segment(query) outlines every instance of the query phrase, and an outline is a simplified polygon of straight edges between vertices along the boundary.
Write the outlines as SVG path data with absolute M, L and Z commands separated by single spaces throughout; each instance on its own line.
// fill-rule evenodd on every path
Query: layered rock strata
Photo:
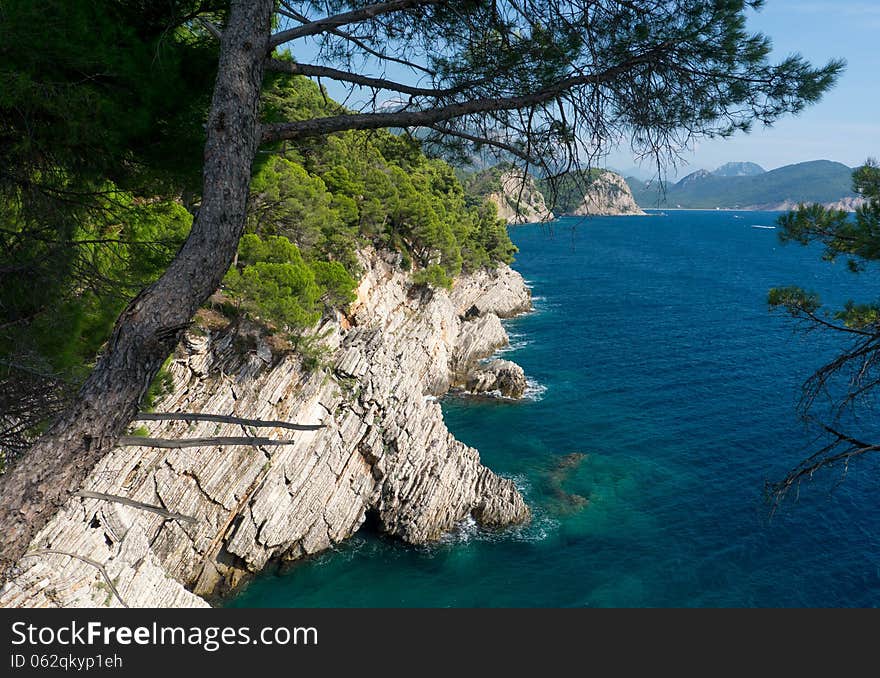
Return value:
M 368 254 L 363 257 L 366 271 L 349 317 L 326 322 L 316 333 L 327 348 L 326 365 L 307 371 L 298 356 L 274 352 L 269 338 L 243 328 L 189 333 L 169 365 L 175 388 L 155 408 L 162 412 L 190 412 L 323 425 L 319 430 L 295 431 L 211 422 L 147 422 L 150 437 L 168 439 L 220 436 L 259 436 L 292 441 L 286 445 L 209 446 L 178 449 L 121 446 L 99 462 L 82 489 L 93 497 L 73 496 L 34 540 L 30 554 L 20 561 L 18 575 L 0 589 L 0 606 L 207 606 L 206 599 L 235 589 L 245 578 L 271 564 L 294 560 L 320 551 L 351 536 L 371 513 L 382 531 L 416 545 L 434 540 L 469 516 L 488 528 L 526 522 L 530 512 L 513 483 L 481 465 L 478 451 L 456 440 L 447 430 L 436 398 L 455 385 L 465 385 L 482 360 L 508 341 L 499 319 L 530 309 L 530 295 L 521 277 L 509 268 L 462 277 L 450 293 L 413 288 L 393 255 Z M 112 495 L 155 507 L 152 511 L 95 496 Z

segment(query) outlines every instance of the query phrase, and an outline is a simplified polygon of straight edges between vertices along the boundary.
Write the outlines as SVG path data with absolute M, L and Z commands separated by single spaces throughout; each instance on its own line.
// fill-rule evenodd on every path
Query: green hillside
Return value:
M 818 160 L 786 166 L 762 174 L 751 176 L 720 176 L 700 170 L 674 184 L 665 185 L 665 196 L 656 182 L 644 182 L 629 176 L 627 181 L 638 204 L 645 208 L 665 207 L 698 208 L 741 208 L 764 205 L 775 205 L 786 201 L 812 203 L 834 202 L 843 198 L 856 196 L 852 190 L 852 169 L 843 164 L 826 160 Z
M 470 199 L 448 163 L 425 157 L 416 141 L 381 130 L 370 133 L 351 131 L 265 149 L 254 166 L 246 229 L 236 262 L 227 275 L 210 311 L 231 319 L 250 316 L 303 350 L 302 334 L 328 311 L 347 307 L 361 272 L 355 252 L 365 246 L 397 250 L 416 283 L 446 287 L 460 273 L 511 261 L 516 250 L 493 205 Z M 188 234 L 200 198 L 178 168 L 136 156 L 125 139 L 122 150 L 109 148 L 102 166 L 63 165 L 62 147 L 41 166 L 25 163 L 29 149 L 3 145 L 4 167 L 15 167 L 28 181 L 0 181 L 0 196 L 5 202 L 0 233 L 0 310 L 0 352 L 10 360 L 0 371 L 0 403 L 16 401 L 18 364 L 23 374 L 57 375 L 58 391 L 67 397 L 87 373 L 122 308 L 144 287 L 160 277 Z M 264 93 L 264 115 L 292 120 L 344 110 L 307 79 L 268 75 Z M 109 171 L 117 166 L 127 170 L 133 156 L 141 160 L 138 174 Z M 56 182 L 51 192 L 31 190 L 38 180 L 48 184 L 47 175 Z M 102 126 L 83 131 L 101 139 Z
M 583 203 L 586 189 L 595 179 L 606 170 L 593 168 L 588 170 L 581 170 L 569 172 L 553 182 L 546 179 L 538 179 L 537 184 L 538 188 L 545 197 L 549 208 L 557 214 L 570 214 L 576 211 Z
M 481 203 L 489 194 L 502 192 L 501 178 L 505 173 L 517 169 L 512 163 L 504 162 L 493 166 L 473 172 L 468 172 L 460 169 L 456 172 L 461 181 L 470 200 L 475 203 Z

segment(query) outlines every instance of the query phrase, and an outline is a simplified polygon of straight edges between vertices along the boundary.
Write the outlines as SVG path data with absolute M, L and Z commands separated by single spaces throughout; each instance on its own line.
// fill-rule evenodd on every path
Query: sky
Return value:
M 860 165 L 869 157 L 880 157 L 880 0 L 768 0 L 760 11 L 748 11 L 749 27 L 755 32 L 762 32 L 771 37 L 774 46 L 773 59 L 778 61 L 794 53 L 800 54 L 816 65 L 823 65 L 831 58 L 845 58 L 847 66 L 837 85 L 818 102 L 797 116 L 788 116 L 778 121 L 770 128 L 757 125 L 750 134 L 738 134 L 726 140 L 701 140 L 693 148 L 682 152 L 683 165 L 668 168 L 668 179 L 674 180 L 698 169 L 713 169 L 727 162 L 748 161 L 757 163 L 768 170 L 794 163 L 822 159 L 837 161 L 852 167 Z M 647 160 L 641 168 L 626 148 L 610 151 L 605 166 L 624 173 L 649 178 L 655 175 L 657 169 Z M 341 101 L 344 97 L 344 89 L 325 79 L 331 96 Z M 407 81 L 405 72 L 390 68 L 389 75 Z M 299 54 L 307 60 L 310 55 Z
M 796 116 L 789 116 L 779 121 L 771 128 L 757 127 L 749 134 L 740 134 L 726 140 L 701 141 L 694 150 L 683 154 L 687 164 L 676 171 L 670 169 L 670 179 L 700 169 L 713 169 L 729 161 L 753 161 L 769 170 L 785 165 L 816 159 L 834 160 L 850 166 L 860 165 L 869 157 L 880 157 L 880 0 L 768 0 L 761 11 L 748 13 L 751 30 L 763 32 L 772 38 L 776 61 L 797 52 L 816 64 L 823 64 L 832 58 L 841 57 L 847 60 L 847 67 L 837 84 L 822 100 Z M 608 155 L 607 166 L 629 172 L 637 166 L 630 154 L 621 150 Z M 647 163 L 640 172 L 647 177 L 653 173 Z

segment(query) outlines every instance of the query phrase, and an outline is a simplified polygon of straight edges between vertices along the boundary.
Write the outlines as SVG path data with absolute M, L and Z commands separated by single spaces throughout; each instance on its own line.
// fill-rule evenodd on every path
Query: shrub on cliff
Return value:
M 268 236 L 265 240 L 254 234 L 246 234 L 240 243 L 238 265 L 232 267 L 224 279 L 224 287 L 246 312 L 261 320 L 269 322 L 295 337 L 318 321 L 325 304 L 341 308 L 352 301 L 355 281 L 338 262 L 307 262 L 296 245 L 284 236 Z
M 442 267 L 436 264 L 431 264 L 425 268 L 415 272 L 412 276 L 413 283 L 417 286 L 421 286 L 439 288 L 450 289 L 453 281 Z

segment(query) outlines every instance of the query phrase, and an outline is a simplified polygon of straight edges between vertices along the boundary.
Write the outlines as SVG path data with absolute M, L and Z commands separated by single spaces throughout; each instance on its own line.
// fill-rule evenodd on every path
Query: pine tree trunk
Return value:
M 233 0 L 227 26 L 222 36 L 217 77 L 207 122 L 201 205 L 188 239 L 163 276 L 139 294 L 122 313 L 103 354 L 82 387 L 74 404 L 0 480 L 0 524 L 3 536 L 0 546 L 0 567 L 4 578 L 38 533 L 113 446 L 136 414 L 139 402 L 168 355 L 172 352 L 198 307 L 216 290 L 232 261 L 243 229 L 251 169 L 260 137 L 258 110 L 264 63 L 268 48 L 273 0 Z

